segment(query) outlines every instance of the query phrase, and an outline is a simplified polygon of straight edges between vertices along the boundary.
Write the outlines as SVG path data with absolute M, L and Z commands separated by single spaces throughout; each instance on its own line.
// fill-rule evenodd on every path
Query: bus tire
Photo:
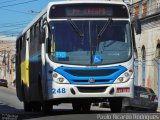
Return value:
M 24 111 L 27 112 L 32 112 L 32 106 L 31 102 L 23 102 L 24 104 Z
M 53 105 L 47 102 L 43 102 L 42 105 L 42 112 L 46 113 L 50 113 L 52 110 Z
M 38 89 L 40 97 L 40 100 L 44 100 L 43 99 L 43 95 L 42 86 L 41 82 L 42 80 L 39 74 L 38 76 L 38 84 L 39 88 Z M 43 101 L 41 101 L 41 102 L 42 102 Z
M 37 101 L 35 102 L 33 102 L 32 106 L 33 104 L 33 112 L 40 112 L 41 110 L 41 103 Z
M 83 103 L 82 106 L 82 111 L 85 112 L 89 112 L 90 111 L 91 103 Z
M 72 103 L 73 111 L 78 112 L 82 111 L 83 112 L 89 112 L 90 111 L 91 103 L 82 103 L 80 104 L 76 103 Z
M 21 88 L 22 96 L 22 100 L 25 101 L 25 97 L 24 88 L 23 80 L 21 80 Z
M 110 108 L 112 113 L 117 113 L 122 112 L 122 98 L 112 98 L 110 99 L 109 100 Z
M 73 111 L 78 112 L 80 112 L 82 107 L 81 106 L 80 104 L 76 103 L 72 103 L 72 105 Z

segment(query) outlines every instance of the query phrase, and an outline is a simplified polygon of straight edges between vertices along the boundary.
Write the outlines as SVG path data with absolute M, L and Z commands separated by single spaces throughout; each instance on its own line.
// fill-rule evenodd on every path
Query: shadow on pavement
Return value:
M 5 113 L 10 113 L 17 114 L 22 112 L 22 110 L 17 109 L 13 107 L 6 105 L 2 103 L 0 103 L 0 114 Z
M 13 107 L 6 105 L 5 105 L 2 103 L 0 103 L 0 119 L 4 118 L 5 116 L 7 120 L 8 116 L 13 118 L 18 116 L 18 118 L 14 120 L 32 119 L 37 119 L 46 118 L 46 119 L 51 117 L 56 119 L 63 116 L 71 116 L 69 117 L 74 116 L 74 117 L 77 116 L 82 116 L 84 117 L 88 115 L 92 116 L 92 113 L 95 118 L 97 114 L 106 114 L 111 112 L 106 110 L 107 111 L 102 110 L 104 111 L 96 110 L 92 110 L 89 112 L 78 112 L 80 113 L 75 112 L 71 109 L 52 109 L 54 110 L 50 113 L 44 114 L 46 113 L 40 112 L 24 112 L 23 109 L 16 109 Z M 129 111 L 129 113 L 150 113 L 150 111 Z
M 54 109 L 52 112 L 48 113 L 38 112 L 40 113 L 26 113 L 28 114 L 24 113 L 26 114 L 21 114 L 20 117 L 22 119 L 33 119 L 38 118 L 36 119 L 43 117 L 56 117 L 66 115 L 64 116 L 69 116 L 72 115 L 70 116 L 75 115 L 84 115 L 88 114 L 86 115 L 92 114 L 109 113 L 108 111 L 104 112 L 105 111 L 97 111 L 83 112 L 80 113 L 79 111 L 79 113 L 75 112 L 72 110 L 67 110 L 69 109 L 65 110 L 59 109 Z
M 71 109 L 53 109 L 52 112 L 48 113 L 38 112 L 24 112 L 24 110 L 22 109 L 17 109 L 13 107 L 6 105 L 2 103 L 0 103 L 0 120 L 5 119 L 3 120 L 9 119 L 7 120 L 12 119 L 19 120 L 28 119 L 41 119 L 43 117 L 55 117 L 66 115 L 66 116 L 70 115 L 68 116 L 77 115 L 75 114 L 79 115 L 92 114 L 109 113 L 109 111 L 99 111 L 97 110 L 96 112 L 96 110 L 88 112 L 84 112 L 80 113 L 79 111 L 79 113 L 75 112 Z M 17 116 L 17 119 L 16 118 Z

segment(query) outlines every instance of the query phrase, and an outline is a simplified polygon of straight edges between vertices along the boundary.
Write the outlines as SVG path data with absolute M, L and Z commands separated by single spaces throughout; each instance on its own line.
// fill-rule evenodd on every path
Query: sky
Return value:
M 47 3 L 54 1 L 64 1 L 62 0 L 0 0 L 0 40 L 7 40 L 8 38 L 11 39 L 15 39 L 16 37 L 27 25 L 41 10 L 47 6 Z

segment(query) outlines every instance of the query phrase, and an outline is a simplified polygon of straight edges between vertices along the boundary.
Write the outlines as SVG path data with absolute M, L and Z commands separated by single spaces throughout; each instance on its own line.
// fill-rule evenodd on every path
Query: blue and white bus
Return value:
M 61 103 L 72 103 L 73 110 L 78 111 L 89 111 L 92 102 L 109 101 L 112 112 L 120 112 L 123 108 L 122 103 L 124 98 L 129 97 L 133 97 L 133 78 L 134 74 L 133 65 L 133 54 L 134 38 L 133 30 L 131 26 L 130 14 L 127 6 L 124 2 L 102 1 L 62 1 L 60 2 L 50 2 L 46 8 L 26 27 L 17 39 L 16 44 L 17 51 L 16 54 L 16 79 L 17 95 L 20 101 L 24 101 L 24 110 L 27 111 L 45 111 L 43 112 L 51 111 L 53 105 L 57 105 Z

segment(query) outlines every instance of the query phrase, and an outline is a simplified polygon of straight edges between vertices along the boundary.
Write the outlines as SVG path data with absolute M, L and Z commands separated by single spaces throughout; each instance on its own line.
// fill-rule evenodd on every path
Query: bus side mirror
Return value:
M 141 34 L 141 23 L 140 19 L 136 18 L 134 22 L 134 25 L 135 31 L 137 35 L 140 34 Z

